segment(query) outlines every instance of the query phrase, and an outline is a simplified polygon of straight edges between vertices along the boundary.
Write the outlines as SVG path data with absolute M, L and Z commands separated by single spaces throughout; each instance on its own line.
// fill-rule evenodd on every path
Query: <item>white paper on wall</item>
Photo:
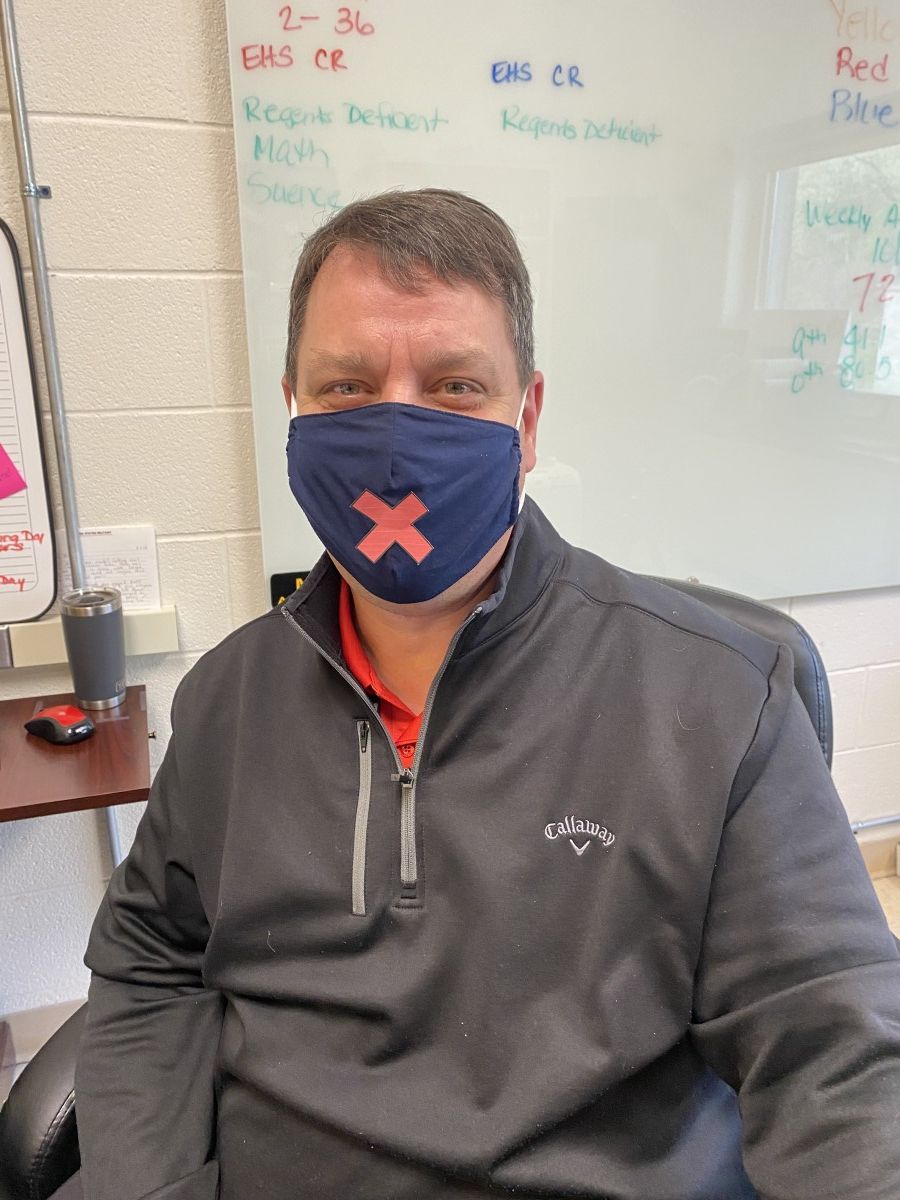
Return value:
M 81 536 L 86 579 L 90 587 L 115 587 L 121 592 L 124 609 L 159 608 L 161 603 L 155 532 L 154 527 L 149 525 L 82 528 Z M 57 533 L 59 579 L 59 592 L 62 596 L 73 587 L 64 532 L 60 529 Z

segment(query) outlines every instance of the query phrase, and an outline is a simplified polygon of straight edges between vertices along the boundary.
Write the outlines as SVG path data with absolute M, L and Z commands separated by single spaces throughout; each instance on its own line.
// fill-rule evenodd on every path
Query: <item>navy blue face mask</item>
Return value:
M 367 591 L 389 602 L 404 603 L 426 601 L 442 593 L 477 565 L 499 538 L 515 523 L 520 508 L 518 481 L 521 459 L 518 428 L 493 421 L 397 402 L 382 402 L 338 412 L 291 416 L 287 446 L 288 476 L 292 492 L 326 549 Z

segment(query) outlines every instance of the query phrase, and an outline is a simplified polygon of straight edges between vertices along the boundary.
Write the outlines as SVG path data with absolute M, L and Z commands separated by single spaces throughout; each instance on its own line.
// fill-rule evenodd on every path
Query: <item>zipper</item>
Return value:
M 401 826 L 400 849 L 401 873 L 401 896 L 406 899 L 415 899 L 417 883 L 417 870 L 415 832 L 415 778 L 411 770 L 405 769 L 399 773 L 392 775 L 392 780 L 401 784 Z
M 437 690 L 461 635 L 474 618 L 482 612 L 480 604 L 469 615 L 456 632 L 449 645 L 443 661 L 432 683 L 427 696 L 413 762 L 411 769 L 402 767 L 394 741 L 382 720 L 377 708 L 355 678 L 308 634 L 285 607 L 280 610 L 293 629 L 344 678 L 370 710 L 388 742 L 397 770 L 390 778 L 401 786 L 400 858 L 401 899 L 415 901 L 418 897 L 418 883 L 415 812 L 417 774 Z M 360 823 L 360 802 L 358 801 L 354 854 L 353 909 L 355 913 L 357 899 L 361 899 L 364 914 L 364 894 L 356 894 L 358 838 Z M 369 792 L 371 788 L 371 769 L 370 748 L 368 739 L 364 753 L 360 734 L 360 799 L 362 795 L 363 754 L 367 758 L 366 768 L 369 773 Z M 363 837 L 361 887 L 364 891 L 365 841 Z M 357 722 L 358 727 L 368 722 Z
M 378 709 L 353 676 L 335 659 L 331 656 L 307 633 L 283 605 L 280 611 L 290 625 L 352 688 L 370 711 L 387 740 L 397 768 L 397 775 L 392 775 L 392 779 L 396 779 L 403 770 L 394 742 L 380 717 Z M 356 891 L 359 848 L 358 843 L 358 836 L 360 825 L 360 805 L 358 800 L 354 848 L 352 892 L 352 909 L 356 914 L 356 905 L 358 897 L 362 900 L 362 912 L 355 915 L 364 915 L 364 895 L 357 897 Z M 359 727 L 364 724 L 368 726 L 368 722 L 357 722 L 360 757 L 360 797 L 362 793 L 363 754 L 367 760 L 367 769 L 371 774 L 370 739 L 366 738 L 366 747 L 364 752 L 362 741 L 362 734 Z M 364 849 L 362 855 L 364 872 Z M 362 886 L 364 892 L 364 878 Z
M 428 726 L 438 687 L 445 672 L 461 635 L 474 618 L 482 612 L 479 605 L 466 619 L 459 628 L 450 643 L 443 661 L 430 687 L 424 710 L 412 768 L 400 771 L 391 778 L 401 784 L 401 897 L 406 900 L 417 900 L 418 882 L 416 840 L 415 804 L 418 770 L 422 755 Z
M 359 789 L 354 836 L 352 872 L 352 911 L 354 915 L 365 915 L 365 882 L 367 830 L 371 791 L 372 770 L 371 766 L 370 727 L 368 721 L 359 720 L 357 724 L 359 751 Z

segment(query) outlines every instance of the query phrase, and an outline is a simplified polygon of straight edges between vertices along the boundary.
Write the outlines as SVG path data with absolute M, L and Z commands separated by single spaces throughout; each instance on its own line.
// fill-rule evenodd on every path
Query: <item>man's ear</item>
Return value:
M 291 405 L 292 390 L 288 379 L 286 375 L 284 375 L 281 381 L 285 402 L 289 413 L 290 413 Z
M 522 450 L 523 464 L 526 472 L 531 471 L 536 464 L 536 451 L 537 429 L 543 405 L 544 389 L 544 377 L 541 371 L 535 371 L 531 384 L 523 413 Z

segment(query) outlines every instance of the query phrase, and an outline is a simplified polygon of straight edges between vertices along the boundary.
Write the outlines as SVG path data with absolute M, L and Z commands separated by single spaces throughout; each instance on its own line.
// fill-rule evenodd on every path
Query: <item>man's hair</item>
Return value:
M 317 274 L 331 251 L 342 245 L 376 252 L 384 278 L 395 286 L 415 293 L 433 276 L 451 285 L 462 281 L 474 283 L 502 301 L 516 357 L 520 384 L 525 387 L 534 371 L 533 304 L 528 273 L 514 235 L 506 223 L 488 206 L 459 192 L 435 189 L 384 193 L 346 205 L 307 239 L 297 262 L 291 286 L 285 371 L 293 392 L 296 388 L 296 356 L 311 288 Z

